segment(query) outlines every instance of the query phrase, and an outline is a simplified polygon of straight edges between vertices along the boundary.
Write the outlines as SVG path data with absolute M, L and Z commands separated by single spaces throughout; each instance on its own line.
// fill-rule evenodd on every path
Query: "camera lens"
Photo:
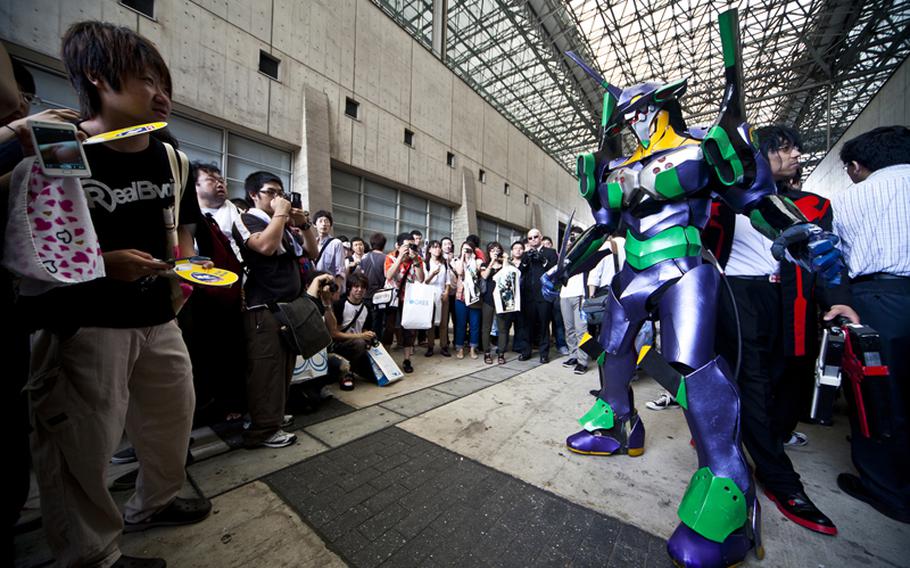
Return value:
M 333 282 L 331 282 L 328 286 L 330 292 L 337 292 L 339 288 L 338 287 L 337 283 Z

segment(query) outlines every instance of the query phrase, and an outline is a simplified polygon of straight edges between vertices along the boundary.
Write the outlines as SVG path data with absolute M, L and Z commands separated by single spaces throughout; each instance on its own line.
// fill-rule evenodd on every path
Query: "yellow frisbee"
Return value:
M 167 122 L 154 122 L 116 130 L 103 133 L 93 136 L 84 141 L 82 145 L 88 145 L 109 142 L 123 139 L 142 134 L 146 134 L 150 132 L 167 127 Z
M 179 264 L 174 267 L 174 273 L 179 277 L 194 284 L 219 287 L 229 286 L 237 282 L 239 278 L 237 274 L 227 270 L 216 268 L 207 269 L 197 265 L 186 263 L 184 264 Z

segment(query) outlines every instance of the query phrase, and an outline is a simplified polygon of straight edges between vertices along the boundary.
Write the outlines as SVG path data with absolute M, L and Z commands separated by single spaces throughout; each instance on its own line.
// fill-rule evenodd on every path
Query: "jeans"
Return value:
M 480 344 L 481 314 L 480 304 L 475 304 L 476 306 L 469 307 L 461 300 L 456 300 L 455 305 L 455 313 L 456 321 L 454 333 L 455 337 L 454 344 L 456 348 L 465 347 L 466 331 L 466 327 L 470 324 L 470 346 L 475 348 Z

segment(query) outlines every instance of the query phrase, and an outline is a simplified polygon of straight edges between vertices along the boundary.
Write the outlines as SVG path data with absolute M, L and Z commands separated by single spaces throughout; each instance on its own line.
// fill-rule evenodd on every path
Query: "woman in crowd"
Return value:
M 514 331 L 515 337 L 513 341 L 513 350 L 516 351 L 523 349 L 527 341 L 527 332 L 521 311 L 511 312 L 512 313 L 496 314 L 497 334 L 497 363 L 502 364 L 506 363 L 505 354 L 507 350 L 510 326 Z M 514 268 L 519 268 L 524 250 L 524 246 L 520 240 L 512 243 L 510 257 L 508 261 Z M 516 291 L 521 288 L 516 287 Z
M 484 283 L 482 287 L 482 307 L 481 344 L 484 354 L 484 362 L 492 365 L 491 338 L 491 332 L 496 314 L 493 297 L 496 285 L 492 279 L 503 267 L 504 258 L 502 245 L 496 241 L 488 243 L 486 250 L 486 256 L 489 260 L 481 271 L 481 277 Z
M 427 246 L 427 274 L 425 283 L 436 286 L 440 301 L 440 319 L 439 330 L 440 352 L 444 357 L 451 357 L 448 348 L 448 339 L 449 297 L 450 291 L 455 289 L 455 281 L 453 271 L 443 254 L 441 242 L 433 239 Z M 427 333 L 427 350 L 425 354 L 428 358 L 434 354 L 435 327 L 431 327 Z
M 456 287 L 454 283 L 455 278 L 453 272 L 453 284 L 449 291 L 449 308 L 448 312 L 450 320 L 440 324 L 440 334 L 445 333 L 446 343 L 448 343 L 448 326 L 452 325 L 454 331 L 455 319 L 455 308 L 454 310 L 455 301 Z M 454 241 L 449 237 L 442 237 L 440 241 L 442 248 L 442 254 L 451 269 L 452 263 L 455 259 Z
M 470 327 L 470 357 L 474 359 L 478 358 L 477 349 L 480 342 L 480 330 L 482 317 L 480 308 L 481 302 L 479 286 L 480 270 L 480 261 L 475 257 L 474 248 L 470 243 L 466 242 L 461 245 L 459 257 L 450 264 L 456 277 L 455 320 L 455 336 L 456 358 L 463 359 L 467 328 Z

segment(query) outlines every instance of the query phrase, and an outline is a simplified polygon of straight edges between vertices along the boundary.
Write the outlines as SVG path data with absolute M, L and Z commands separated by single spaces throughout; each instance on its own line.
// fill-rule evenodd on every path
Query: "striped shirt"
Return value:
M 874 172 L 865 180 L 834 195 L 831 199 L 834 231 L 842 240 L 842 247 L 851 278 L 877 273 L 885 273 L 902 276 L 910 276 L 910 164 L 902 164 L 880 169 Z

